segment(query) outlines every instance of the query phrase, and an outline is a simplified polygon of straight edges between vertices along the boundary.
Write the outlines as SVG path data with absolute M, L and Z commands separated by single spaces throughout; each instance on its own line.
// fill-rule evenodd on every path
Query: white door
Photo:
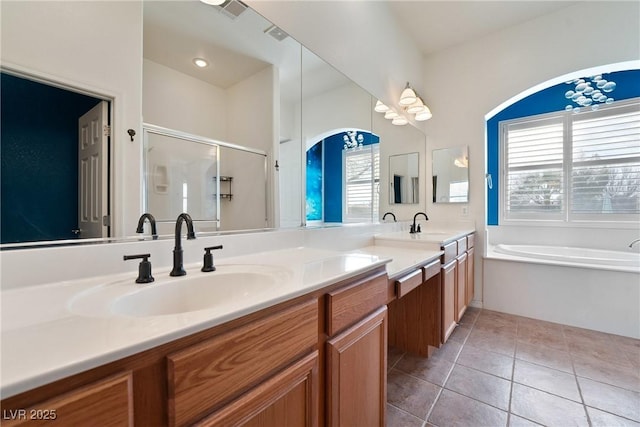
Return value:
M 102 101 L 79 119 L 79 215 L 78 234 L 80 238 L 108 237 L 107 219 L 108 215 L 107 208 L 108 168 L 107 164 L 108 156 L 108 139 L 109 135 L 108 118 L 108 105 L 107 101 Z

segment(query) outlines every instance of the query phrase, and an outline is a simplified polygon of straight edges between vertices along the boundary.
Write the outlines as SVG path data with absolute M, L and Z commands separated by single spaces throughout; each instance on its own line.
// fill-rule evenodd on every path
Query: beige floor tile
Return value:
M 581 403 L 581 398 L 579 393 L 575 376 L 571 374 L 520 360 L 516 360 L 515 365 L 513 381 L 522 384 Z
M 576 374 L 581 377 L 585 377 L 593 380 L 623 388 L 637 392 L 640 392 L 640 371 L 634 367 L 623 366 L 610 363 L 603 363 L 591 358 L 584 358 L 574 354 L 573 363 Z
M 386 427 L 422 427 L 424 421 L 392 405 L 387 404 L 386 413 Z
M 470 345 L 465 345 L 462 350 L 458 358 L 456 363 L 507 379 L 511 380 L 513 369 L 513 358 L 505 355 L 484 350 L 478 349 Z
M 474 328 L 464 345 L 471 345 L 477 348 L 503 354 L 511 357 L 515 354 L 516 342 L 515 337 L 502 335 L 490 332 L 477 330 Z
M 534 422 L 510 413 L 509 418 L 509 427 L 542 427 L 541 425 Z
M 589 407 L 587 407 L 587 411 L 589 415 L 591 421 L 592 427 L 640 427 L 640 423 L 638 423 L 628 419 L 619 417 L 618 416 Z
M 573 367 L 570 354 L 565 351 L 533 345 L 522 342 L 518 342 L 516 352 L 516 358 L 566 372 L 573 373 Z
M 507 413 L 498 409 L 459 394 L 449 390 L 444 390 L 435 405 L 428 421 L 438 426 L 455 427 L 484 426 L 491 426 L 493 427 L 506 426 L 507 420 Z
M 424 420 L 436 399 L 440 390 L 440 388 L 430 383 L 412 377 L 393 368 L 389 373 L 388 377 L 387 396 L 387 402 L 400 409 Z
M 394 347 L 390 346 L 388 347 L 387 356 L 387 362 L 388 370 L 392 369 L 404 354 L 405 353 L 401 350 Z
M 445 388 L 503 410 L 508 410 L 511 387 L 511 382 L 507 380 L 457 364 L 445 384 Z
M 564 427 L 575 426 L 588 426 L 588 422 L 584 407 L 583 405 L 548 393 L 515 383 L 513 385 L 511 408 L 512 413 L 544 425 L 560 426 Z
M 456 327 L 449 337 L 449 341 L 453 341 L 461 343 L 461 344 L 465 342 L 471 331 L 472 330 L 470 326 L 466 326 L 465 324 L 460 324 L 460 325 Z
M 635 392 L 584 378 L 578 377 L 579 382 L 585 404 L 592 407 L 640 422 L 640 393 Z
M 453 367 L 453 363 L 443 358 L 435 357 L 425 358 L 406 354 L 396 365 L 395 369 L 399 370 L 414 377 L 430 382 L 437 385 L 442 386 Z

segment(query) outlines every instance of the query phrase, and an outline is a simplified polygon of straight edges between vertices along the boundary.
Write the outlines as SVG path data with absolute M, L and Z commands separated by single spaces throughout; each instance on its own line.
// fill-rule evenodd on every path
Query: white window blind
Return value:
M 343 160 L 345 183 L 343 196 L 344 200 L 343 207 L 343 222 L 358 221 L 370 221 L 374 218 L 378 218 L 379 195 L 378 189 L 379 177 L 379 150 L 377 144 L 372 144 L 352 150 L 347 150 L 343 151 Z
M 631 214 L 640 212 L 640 109 L 636 108 L 627 108 L 615 113 L 603 116 L 599 114 L 585 116 L 573 121 L 572 172 L 571 190 L 572 198 L 572 214 Z
M 501 124 L 501 133 L 503 152 L 503 185 L 501 193 L 503 219 L 508 220 L 615 221 L 620 220 L 637 221 L 640 210 L 640 102 L 636 99 L 592 111 L 575 114 L 562 112 L 509 121 Z
M 541 119 L 509 124 L 505 129 L 506 149 L 505 188 L 506 192 L 505 203 L 505 211 L 507 216 L 512 218 L 523 217 L 539 214 L 550 214 L 561 215 L 565 206 L 563 186 L 563 150 L 564 128 L 562 118 Z

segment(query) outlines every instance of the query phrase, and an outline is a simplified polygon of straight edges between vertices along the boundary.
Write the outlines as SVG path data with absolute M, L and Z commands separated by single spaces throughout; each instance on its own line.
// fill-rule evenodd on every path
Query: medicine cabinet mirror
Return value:
M 432 165 L 433 203 L 467 203 L 469 198 L 468 196 L 469 184 L 469 165 L 468 146 L 461 146 L 449 148 L 433 150 Z

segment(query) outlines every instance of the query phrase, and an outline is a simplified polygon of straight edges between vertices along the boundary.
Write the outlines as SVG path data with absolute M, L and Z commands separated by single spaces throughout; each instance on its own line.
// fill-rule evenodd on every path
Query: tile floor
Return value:
M 633 339 L 470 307 L 447 343 L 426 360 L 389 348 L 387 427 L 509 426 L 640 426 L 640 340 Z

